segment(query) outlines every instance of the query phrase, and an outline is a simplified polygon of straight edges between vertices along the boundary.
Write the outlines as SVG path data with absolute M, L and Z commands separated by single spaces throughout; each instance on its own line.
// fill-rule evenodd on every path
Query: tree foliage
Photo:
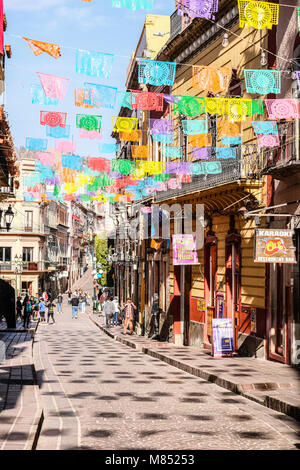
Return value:
M 103 286 L 107 286 L 107 279 L 109 274 L 110 268 L 110 266 L 107 260 L 107 256 L 109 253 L 108 242 L 107 238 L 104 237 L 100 235 L 95 238 L 95 255 L 97 260 L 96 262 L 101 264 L 103 272 L 102 279 L 98 279 L 98 283 Z

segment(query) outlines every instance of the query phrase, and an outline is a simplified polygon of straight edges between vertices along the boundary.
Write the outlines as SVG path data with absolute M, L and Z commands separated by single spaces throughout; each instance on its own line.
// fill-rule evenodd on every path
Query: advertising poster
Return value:
M 198 256 L 196 248 L 196 235 L 191 235 L 180 234 L 172 236 L 173 250 L 173 265 L 192 265 L 199 264 L 198 260 Z
M 219 356 L 223 356 L 232 355 L 234 352 L 233 329 L 232 323 L 232 319 L 228 318 L 213 318 L 212 321 L 213 336 L 212 353 L 213 357 Z
M 217 309 L 217 318 L 223 318 L 224 314 L 224 299 L 225 297 L 223 293 L 217 293 L 216 299 Z
M 286 229 L 255 229 L 255 245 L 254 262 L 275 263 L 296 263 L 296 250 L 293 243 L 293 239 L 294 231 Z

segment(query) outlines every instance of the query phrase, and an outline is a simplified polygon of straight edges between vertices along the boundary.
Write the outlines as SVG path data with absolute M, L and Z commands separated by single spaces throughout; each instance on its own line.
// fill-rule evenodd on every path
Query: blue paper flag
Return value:
M 62 155 L 62 166 L 68 168 L 72 169 L 79 170 L 82 168 L 82 157 L 78 156 L 70 155 Z
M 84 74 L 90 76 L 109 79 L 111 75 L 114 58 L 114 55 L 100 52 L 77 50 L 76 55 L 76 72 L 79 74 Z
M 129 9 L 134 11 L 138 9 L 142 9 L 153 10 L 154 0 L 112 0 L 112 7 L 121 8 L 121 7 L 125 7 Z
M 183 128 L 183 132 L 188 135 L 206 134 L 208 131 L 208 121 L 206 120 L 183 120 L 182 123 Z
M 217 147 L 219 148 L 215 148 L 217 158 L 222 159 L 227 159 L 236 158 L 236 147 L 231 147 L 227 148 Z
M 118 91 L 116 101 L 117 99 L 117 105 L 121 107 L 126 107 L 130 109 L 132 109 L 131 102 L 131 92 L 122 92 Z
M 99 152 L 102 153 L 114 153 L 120 151 L 120 145 L 118 144 L 114 144 L 102 143 L 100 144 L 99 145 Z
M 139 65 L 138 76 L 139 83 L 149 84 L 157 86 L 165 85 L 172 86 L 174 82 L 175 76 L 176 67 L 176 63 L 170 62 L 153 61 L 146 59 L 139 59 L 138 61 Z
M 175 140 L 175 136 L 171 134 L 152 134 L 152 137 L 153 141 L 158 142 L 164 143 L 167 144 L 174 144 Z
M 238 136 L 233 137 L 229 136 L 223 136 L 225 137 L 221 137 L 221 141 L 223 145 L 238 145 L 242 144 L 242 137 L 236 137 Z
M 46 134 L 49 138 L 50 137 L 57 139 L 68 139 L 70 136 L 70 125 L 66 125 L 65 128 L 57 127 L 52 127 L 47 125 L 46 128 Z
M 55 176 L 55 171 L 50 168 L 52 167 L 45 165 L 41 165 L 43 164 L 39 161 L 37 161 L 36 160 L 35 165 L 36 170 L 40 175 L 41 180 L 49 179 L 53 179 Z
M 29 149 L 37 151 L 43 151 L 47 150 L 48 142 L 48 140 L 46 139 L 41 139 L 26 137 L 26 145 L 25 143 L 26 149 Z
M 84 88 L 91 90 L 90 96 L 91 102 L 90 104 L 94 107 L 98 107 L 113 108 L 115 107 L 116 99 L 117 88 L 108 86 L 101 85 L 90 83 L 84 82 Z
M 36 104 L 48 106 L 46 105 L 55 105 L 55 106 L 59 104 L 59 100 L 56 98 L 48 98 L 45 94 L 45 93 L 41 84 L 31 84 L 31 88 L 30 88 L 32 99 L 32 104 Z

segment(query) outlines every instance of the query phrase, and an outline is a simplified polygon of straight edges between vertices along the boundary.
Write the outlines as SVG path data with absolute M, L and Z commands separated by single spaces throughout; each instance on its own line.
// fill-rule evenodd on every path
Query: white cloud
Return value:
M 4 11 L 12 10 L 17 11 L 40 11 L 59 6 L 66 4 L 70 2 L 70 0 L 4 0 Z
M 45 28 L 49 31 L 54 31 L 61 27 L 62 25 L 66 27 L 70 24 L 74 27 L 76 24 L 76 29 L 85 31 L 87 30 L 91 30 L 95 28 L 104 27 L 107 23 L 107 19 L 103 16 L 95 14 L 91 15 L 90 9 L 76 7 L 60 6 L 54 10 L 51 20 L 47 21 Z

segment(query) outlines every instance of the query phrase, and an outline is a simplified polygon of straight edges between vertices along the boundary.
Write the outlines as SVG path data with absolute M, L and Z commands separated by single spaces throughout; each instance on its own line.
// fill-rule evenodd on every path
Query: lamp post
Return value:
M 9 229 L 10 230 L 12 222 L 14 217 L 14 213 L 12 210 L 12 208 L 10 204 L 8 208 L 5 212 L 4 211 L 0 209 L 0 229 L 6 229 L 8 233 Z M 3 212 L 4 212 L 5 223 L 5 227 L 2 227 L 2 222 Z
M 21 275 L 23 266 L 23 262 L 22 255 L 15 255 L 14 259 L 15 269 L 15 294 L 16 300 L 19 295 L 18 282 L 18 275 Z

